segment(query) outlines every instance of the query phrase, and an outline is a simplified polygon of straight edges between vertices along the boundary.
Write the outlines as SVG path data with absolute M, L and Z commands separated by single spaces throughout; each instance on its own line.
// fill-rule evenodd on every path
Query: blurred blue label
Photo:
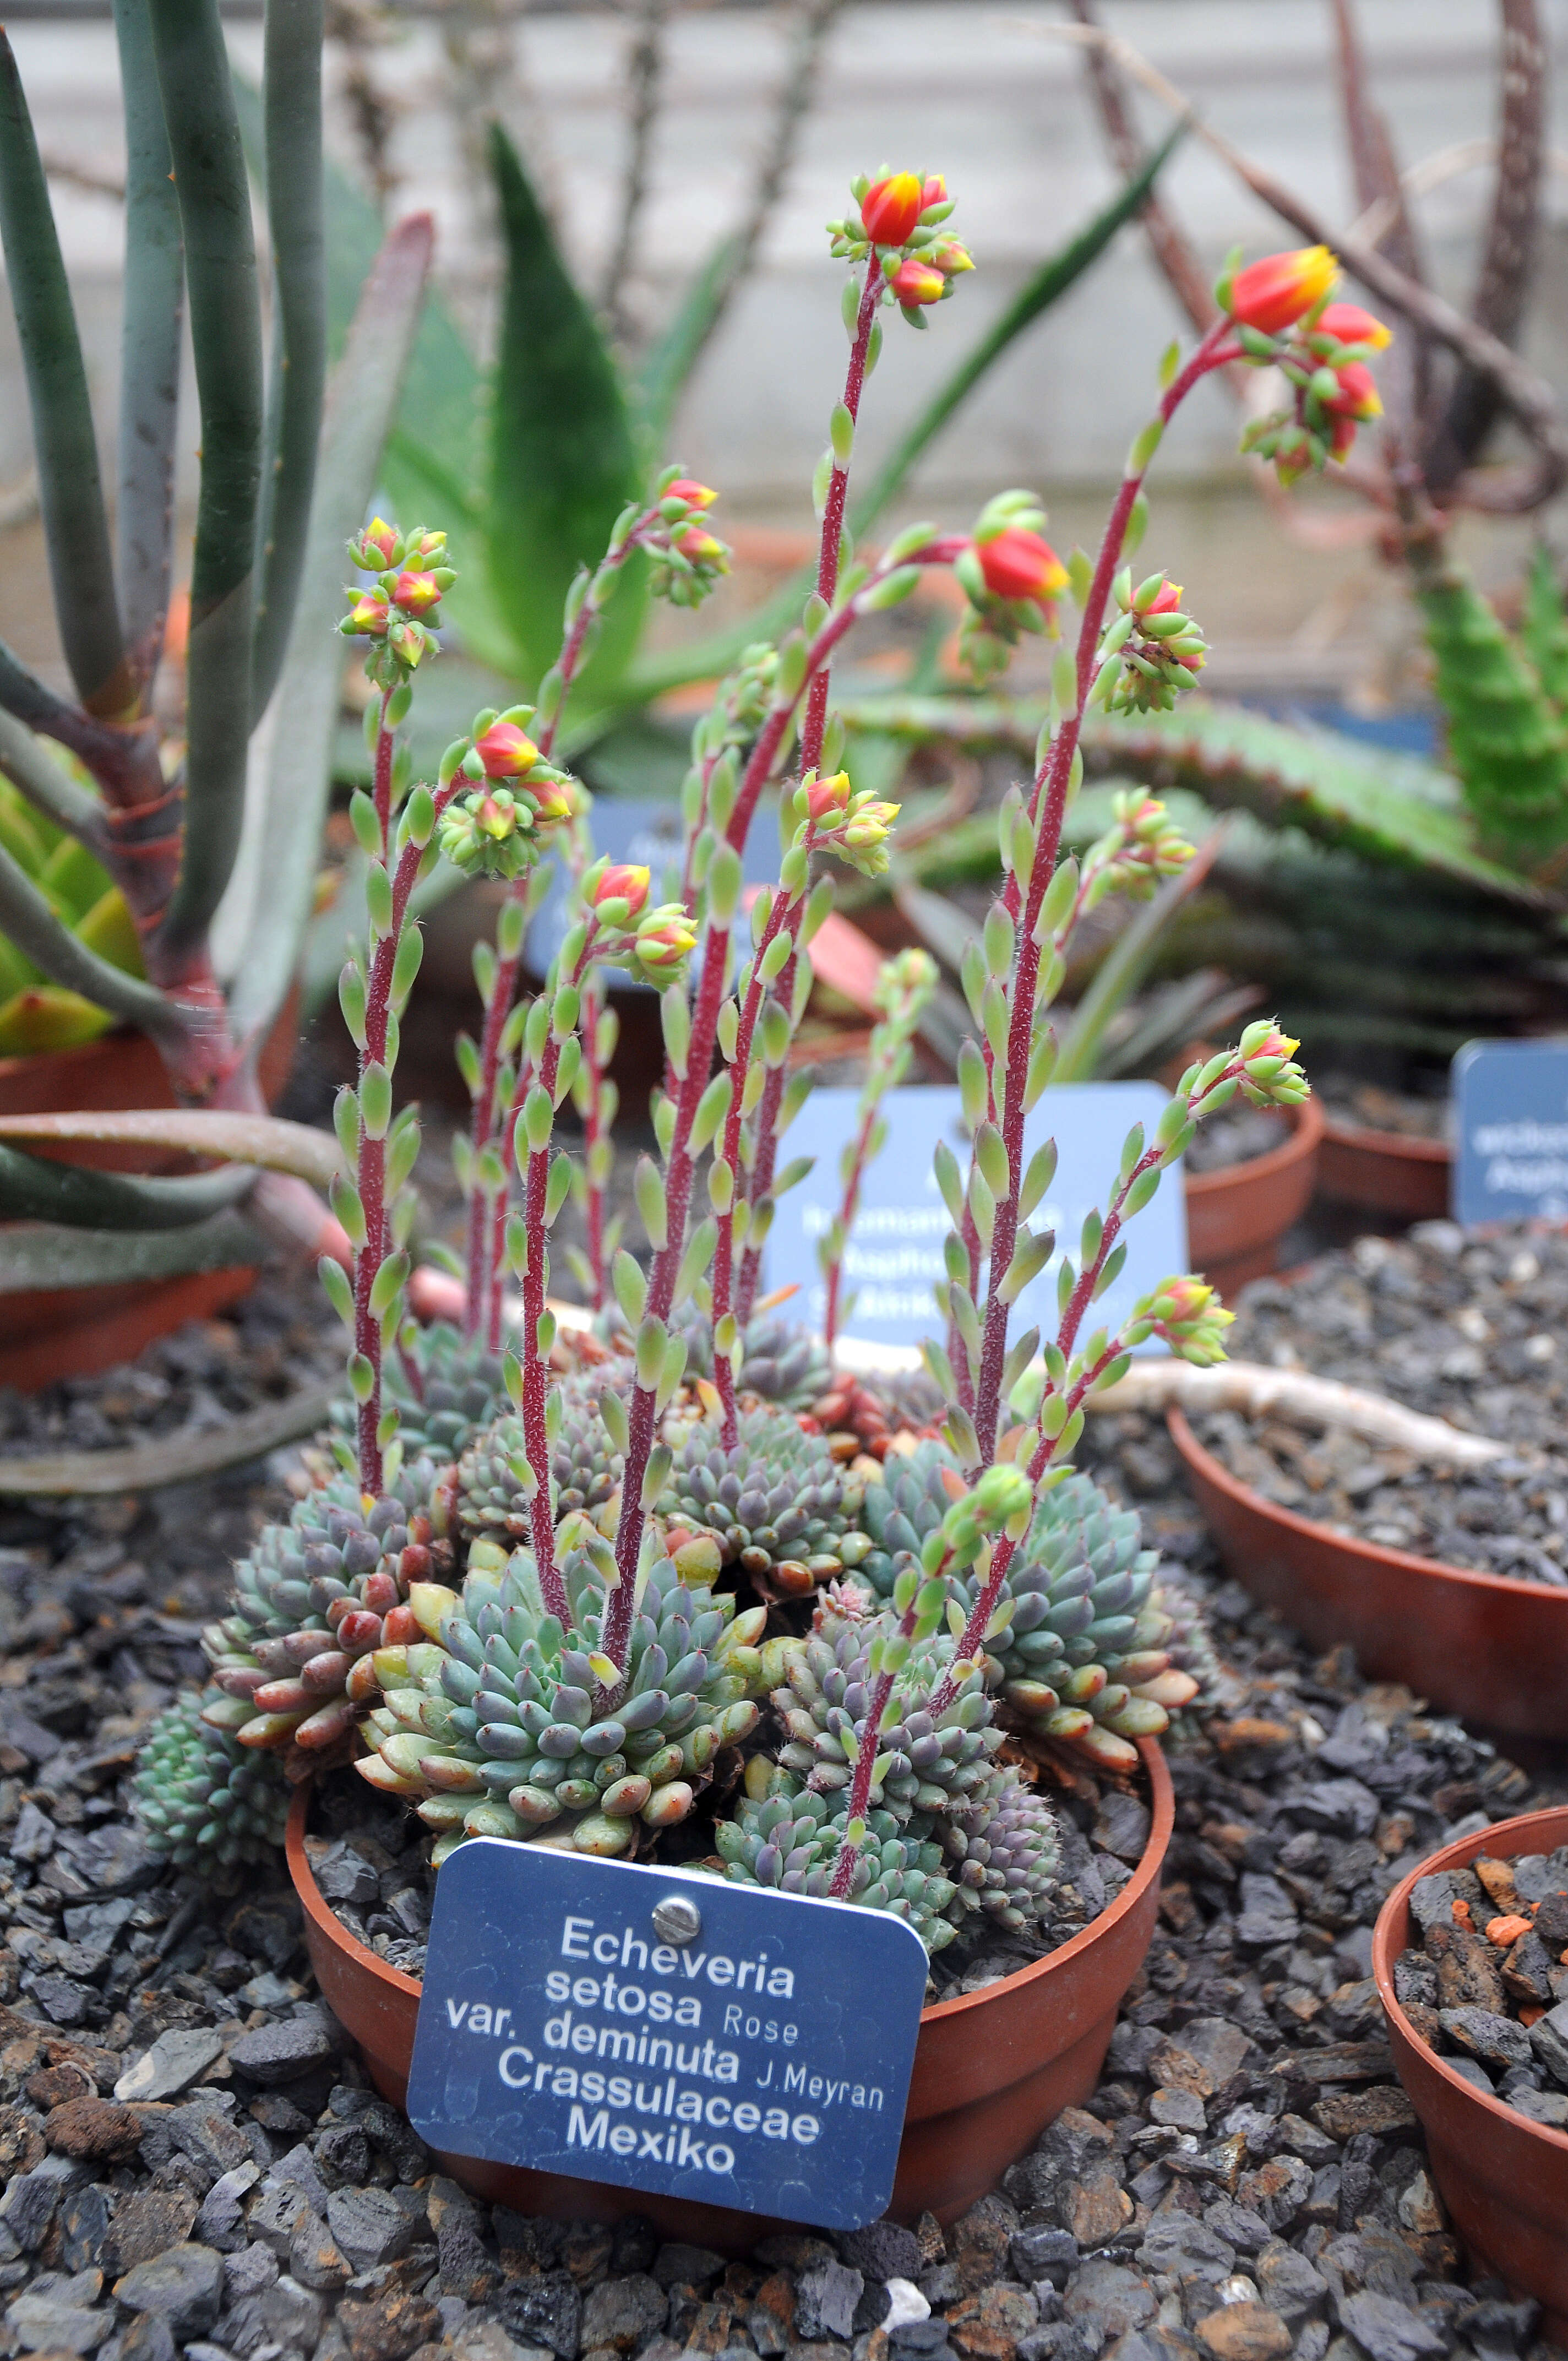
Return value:
M 684 825 L 675 805 L 602 795 L 595 797 L 590 817 L 596 855 L 649 867 L 652 900 L 677 899 L 684 851 Z M 526 948 L 527 964 L 535 974 L 544 975 L 573 919 L 568 873 L 558 854 L 552 859 L 553 876 L 550 892 L 530 926 Z M 743 878 L 747 884 L 767 884 L 776 879 L 779 853 L 776 800 L 764 796 L 754 814 L 743 851 Z M 613 967 L 607 972 L 613 990 L 644 990 Z
M 860 1207 L 845 1256 L 843 1291 L 856 1301 L 840 1323 L 844 1333 L 872 1342 L 908 1345 L 942 1332 L 931 1289 L 945 1277 L 941 1243 L 951 1224 L 933 1169 L 938 1142 L 946 1137 L 967 1176 L 969 1154 L 958 1088 L 911 1086 L 893 1091 L 884 1102 L 888 1142 L 864 1177 Z M 1011 1325 L 1014 1337 L 1037 1323 L 1047 1339 L 1057 1327 L 1057 1272 L 1063 1248 L 1076 1258 L 1083 1218 L 1109 1202 L 1127 1133 L 1140 1122 L 1151 1138 L 1168 1095 L 1153 1082 L 1134 1081 L 1066 1085 L 1047 1090 L 1025 1124 L 1025 1158 L 1054 1136 L 1059 1151 L 1056 1180 L 1029 1222 L 1033 1231 L 1055 1230 L 1059 1251 L 1017 1299 Z M 790 1313 L 819 1328 L 826 1299 L 816 1248 L 842 1202 L 839 1153 L 857 1130 L 859 1092 L 830 1086 L 814 1091 L 781 1147 L 781 1162 L 805 1153 L 817 1159 L 809 1177 L 780 1200 L 767 1247 L 767 1287 L 799 1286 Z M 1126 1318 L 1137 1298 L 1187 1268 L 1187 1236 L 1180 1162 L 1167 1172 L 1152 1202 L 1126 1226 L 1127 1261 L 1118 1279 L 1094 1305 L 1086 1331 Z M 1167 1349 L 1154 1340 L 1145 1350 Z
M 891 2196 L 927 1973 L 927 1952 L 911 1927 L 887 1913 L 542 1846 L 476 1839 L 452 1853 L 439 1873 L 408 2095 L 408 2114 L 422 2136 L 440 2151 L 841 2229 L 861 2227 L 883 2214 Z M 697 1928 L 686 1942 L 663 1941 L 653 1913 L 672 1897 L 696 1911 Z
M 1470 1042 L 1453 1059 L 1453 1083 L 1456 1146 L 1452 1198 L 1454 1219 L 1466 1226 L 1524 1217 L 1568 1224 L 1568 1041 L 1512 1041 Z

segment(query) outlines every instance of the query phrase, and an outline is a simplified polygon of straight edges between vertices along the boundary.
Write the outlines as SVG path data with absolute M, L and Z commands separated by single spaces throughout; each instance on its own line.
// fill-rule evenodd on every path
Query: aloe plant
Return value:
M 125 304 L 114 532 L 69 283 L 25 93 L 11 47 L 0 34 L 0 236 L 27 385 L 54 609 L 74 697 L 60 696 L 0 645 L 0 1048 L 39 1049 L 85 1038 L 112 1022 L 139 1027 L 157 1046 L 180 1100 L 215 1108 L 258 1109 L 257 1052 L 289 993 L 312 900 L 338 702 L 341 652 L 325 632 L 340 596 L 343 543 L 362 521 L 422 301 L 433 240 L 429 216 L 413 215 L 391 233 L 365 281 L 323 433 L 327 320 L 323 214 L 320 0 L 269 0 L 261 124 L 272 286 L 270 366 L 266 365 L 251 193 L 215 0 L 115 0 L 127 150 Z M 187 304 L 196 367 L 201 456 L 181 744 L 165 748 L 151 703 L 172 591 L 180 346 Z M 85 1190 L 80 1175 L 12 1151 L 0 1176 L 0 1212 L 127 1234 L 126 1276 L 146 1264 L 138 1231 L 173 1228 L 167 1183 Z M 289 718 L 263 762 L 255 735 L 276 695 Z M 182 1266 L 198 1268 L 211 1244 L 194 1221 Z M 104 1249 L 91 1279 L 115 1275 L 113 1249 Z

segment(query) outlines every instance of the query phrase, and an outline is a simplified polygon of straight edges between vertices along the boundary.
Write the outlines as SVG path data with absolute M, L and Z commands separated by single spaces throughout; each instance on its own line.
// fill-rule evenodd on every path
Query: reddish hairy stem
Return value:
M 859 1748 L 850 1785 L 847 1817 L 863 1819 L 869 1807 L 877 1752 L 877 1744 L 895 1680 L 894 1673 L 885 1672 L 878 1675 L 859 1739 Z M 840 1847 L 829 1889 L 829 1898 L 848 1898 L 861 1849 L 845 1842 Z M 913 1638 L 917 1620 L 916 1604 L 913 1599 L 898 1624 L 899 1637 Z
M 852 1168 L 840 1209 L 840 1217 L 847 1244 L 858 1209 L 859 1198 L 872 1130 L 880 1107 L 880 1099 L 870 1106 L 863 1116 L 855 1142 Z M 842 1271 L 842 1256 L 835 1257 L 828 1267 L 824 1319 L 824 1341 L 831 1354 L 837 1333 Z
M 1027 811 L 1036 829 L 1036 847 L 1026 895 L 1020 895 L 1016 875 L 1011 875 L 1002 899 L 1016 926 L 1001 1127 L 1009 1162 L 1009 1188 L 997 1205 L 990 1254 L 990 1277 L 973 1416 L 981 1466 L 994 1456 L 1010 1309 L 1000 1291 L 1016 1245 L 1023 1167 L 1024 1099 L 1033 1033 L 1041 950 L 1033 934 L 1058 860 L 1068 795 L 1103 622 L 1133 511 L 1147 466 L 1125 476 L 1113 504 L 1082 614 L 1076 654 L 1076 706 L 1063 721 L 1036 776 Z M 1157 414 L 1166 424 L 1194 385 L 1235 355 L 1224 347 L 1233 324 L 1223 318 L 1205 336 L 1161 399 Z
M 852 421 L 858 423 L 872 331 L 885 282 L 874 249 L 868 257 L 842 401 Z M 831 607 L 838 587 L 849 474 L 849 464 L 834 461 L 823 511 L 817 593 Z M 802 768 L 814 768 L 819 761 L 826 722 L 829 679 L 826 669 L 811 683 L 802 736 Z

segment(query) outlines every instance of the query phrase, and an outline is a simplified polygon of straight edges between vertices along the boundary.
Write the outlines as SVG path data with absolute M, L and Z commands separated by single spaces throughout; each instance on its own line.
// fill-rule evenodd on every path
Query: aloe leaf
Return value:
M 1185 119 L 1179 121 L 1135 177 L 1058 252 L 1043 262 L 938 391 L 894 448 L 855 508 L 850 529 L 859 540 L 901 489 L 920 456 L 977 385 L 1012 345 L 1083 275 L 1142 204 L 1188 127 Z
M 52 759 L 37 737 L 10 713 L 0 708 L 0 770 L 46 818 L 102 855 L 107 843 L 102 807 L 96 797 Z
M 1562 851 L 1568 836 L 1568 731 L 1525 653 L 1510 639 L 1492 607 L 1462 565 L 1418 566 L 1413 586 L 1435 664 L 1433 687 L 1448 720 L 1448 749 L 1482 841 L 1503 858 L 1531 865 Z
M 334 1140 L 329 1135 L 281 1118 L 196 1108 L 120 1112 L 75 1112 L 54 1115 L 0 1115 L 0 1139 L 105 1142 L 173 1148 L 291 1174 L 321 1188 L 328 1186 L 339 1165 Z
M 98 456 L 86 377 L 73 307 L 30 115 L 10 42 L 0 30 L 0 235 L 27 386 L 46 543 L 60 641 L 77 692 L 91 711 L 116 716 L 131 704 L 135 686 L 125 661 Z
M 269 0 L 266 10 L 264 99 L 267 160 L 266 184 L 274 285 L 274 330 L 258 535 L 258 570 L 252 679 L 252 720 L 265 711 L 281 670 L 306 555 L 326 368 L 326 327 L 322 142 L 323 0 Z
M 1540 539 L 1533 547 L 1528 577 L 1521 635 L 1524 650 L 1548 697 L 1561 716 L 1568 703 L 1568 616 L 1565 612 L 1563 588 L 1551 546 Z
M 676 404 L 689 375 L 731 292 L 733 266 L 744 240 L 738 231 L 723 236 L 686 290 L 675 312 L 646 354 L 631 390 L 639 422 L 647 446 L 653 455 L 662 452 Z
M 192 581 L 188 660 L 186 782 L 181 871 L 159 931 L 170 954 L 200 948 L 228 880 L 240 840 L 250 722 L 255 549 L 262 429 L 260 322 L 249 190 L 216 0 L 149 0 L 158 71 L 181 210 L 202 434 L 202 466 Z
M 174 1178 L 128 1176 L 65 1164 L 0 1146 L 0 1219 L 49 1221 L 71 1228 L 155 1233 L 190 1227 L 236 1203 L 254 1186 L 254 1170 L 232 1166 L 213 1173 Z
M 259 826 L 246 848 L 241 950 L 232 962 L 231 1026 L 242 1040 L 264 1036 L 290 990 L 311 912 L 322 831 L 331 785 L 334 730 L 348 644 L 334 628 L 341 612 L 345 544 L 361 524 L 373 489 L 387 425 L 396 405 L 421 312 L 433 241 L 431 216 L 417 214 L 392 230 L 366 284 L 344 355 L 335 372 L 324 426 L 319 484 L 302 580 L 280 686 L 282 719 L 271 745 Z
M 499 124 L 491 124 L 490 145 L 507 257 L 506 287 L 492 397 L 489 464 L 489 574 L 494 595 L 518 645 L 529 681 L 538 681 L 559 651 L 565 597 L 579 566 L 598 562 L 620 511 L 637 489 L 639 469 L 626 402 L 614 362 L 589 306 L 570 276 L 517 152 Z M 628 566 L 607 609 L 591 675 L 614 677 L 635 641 L 644 599 L 641 566 Z
M 127 145 L 125 270 L 115 525 L 118 582 L 127 648 L 144 694 L 161 652 L 170 590 L 184 280 L 180 213 L 158 80 L 147 0 L 113 0 Z
M 0 1229 L 0 1295 L 62 1286 L 87 1288 L 247 1266 L 265 1259 L 268 1246 L 256 1229 L 232 1210 L 184 1229 L 144 1234 L 72 1229 L 49 1223 Z
M 1146 974 L 1176 911 L 1210 873 L 1224 832 L 1223 822 L 1205 840 L 1185 869 L 1164 882 L 1152 898 L 1137 907 L 1102 961 L 1066 1026 L 1053 1074 L 1055 1083 L 1078 1082 L 1096 1076 L 1106 1027 Z
M 127 974 L 93 951 L 57 916 L 49 901 L 6 851 L 0 847 L 0 928 L 45 974 L 68 990 L 140 1027 L 155 1039 L 170 1041 L 183 1039 L 183 1022 L 173 1005 L 154 985 Z
M 1134 777 L 1193 790 L 1213 807 L 1250 810 L 1274 829 L 1292 824 L 1318 840 L 1409 871 L 1424 871 L 1541 911 L 1557 907 L 1555 897 L 1527 877 L 1475 851 L 1473 829 L 1457 780 L 1416 758 L 1376 752 L 1331 732 L 1278 723 L 1247 710 L 1193 697 L 1169 714 L 1098 719 L 1087 727 L 1082 740 L 1088 775 Z M 1047 709 L 1041 699 L 958 696 L 903 697 L 846 697 L 839 705 L 848 729 L 885 730 L 912 740 L 944 738 L 970 752 L 1033 749 Z
M 192 1434 L 187 1430 L 115 1450 L 67 1452 L 0 1459 L 0 1494 L 15 1497 L 89 1497 L 140 1491 L 189 1482 L 256 1459 L 324 1425 L 339 1388 L 329 1386 L 306 1389 L 284 1400 L 225 1420 L 222 1426 Z

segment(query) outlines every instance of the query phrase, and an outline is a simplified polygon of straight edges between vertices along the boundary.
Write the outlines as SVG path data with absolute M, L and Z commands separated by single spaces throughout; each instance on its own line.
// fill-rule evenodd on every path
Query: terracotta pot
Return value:
M 1149 1841 L 1132 1880 L 1101 1917 L 1051 1956 L 981 1992 L 937 2004 L 923 2012 L 891 2215 L 911 2222 L 927 2209 L 945 2221 L 956 2218 L 992 2187 L 1064 2107 L 1083 2103 L 1095 2086 L 1122 1998 L 1145 1959 L 1154 1931 L 1161 1867 L 1173 1827 L 1174 1792 L 1160 1750 L 1146 1740 L 1139 1746 L 1149 1784 L 1152 1821 Z M 421 1986 L 349 1936 L 319 1894 L 304 1847 L 311 1790 L 297 1790 L 288 1823 L 286 1858 L 305 1913 L 305 1942 L 323 1996 L 355 2042 L 378 2090 L 400 2107 L 405 2100 Z M 527 2214 L 608 2221 L 630 2213 L 645 2215 L 667 2235 L 743 2254 L 770 2225 L 752 2214 L 449 2156 L 442 2167 L 470 2191 Z
M 1394 1994 L 1394 1963 L 1410 1941 L 1410 1893 L 1418 1877 L 1470 1863 L 1483 1851 L 1499 1858 L 1552 1850 L 1568 1840 L 1568 1810 L 1561 1807 L 1514 1817 L 1435 1852 L 1398 1886 L 1382 1907 L 1373 1934 L 1373 1965 L 1398 2075 L 1424 2127 L 1433 2175 L 1458 2234 L 1480 2274 L 1501 2276 L 1516 2296 L 1534 2298 L 1545 2308 L 1538 2334 L 1549 2344 L 1568 2346 L 1568 2134 L 1528 2120 L 1466 2081 L 1420 2037 Z
M 1203 1174 L 1187 1173 L 1184 1182 L 1190 1265 L 1228 1298 L 1247 1282 L 1277 1269 L 1279 1239 L 1304 1213 L 1313 1192 L 1325 1120 L 1321 1103 L 1314 1096 L 1288 1111 L 1289 1135 L 1279 1147 L 1252 1160 Z
M 1200 1444 L 1181 1412 L 1172 1410 L 1168 1422 L 1201 1508 L 1229 1571 L 1256 1598 L 1277 1609 L 1317 1647 L 1350 1642 L 1365 1675 L 1400 1681 L 1437 1706 L 1499 1734 L 1568 1740 L 1568 1596 L 1545 1585 L 1479 1573 L 1343 1535 L 1268 1500 L 1236 1478 Z
M 1451 1149 L 1448 1143 L 1349 1125 L 1329 1117 L 1325 1120 L 1317 1167 L 1319 1194 L 1409 1221 L 1446 1218 L 1450 1210 Z
M 256 1279 L 253 1268 L 238 1267 L 88 1290 L 59 1289 L 0 1294 L 0 1381 L 28 1393 L 65 1378 L 93 1375 L 129 1358 L 187 1320 L 211 1317 L 246 1295 Z M 16 1115 L 174 1107 L 177 1104 L 159 1053 L 145 1035 L 119 1029 L 73 1049 L 0 1060 L 0 1112 Z M 195 1160 L 170 1150 L 74 1141 L 55 1149 L 40 1142 L 28 1152 L 98 1170 L 161 1174 L 198 1169 Z M 287 1082 L 297 1038 L 298 992 L 291 993 L 261 1053 L 258 1080 L 269 1105 Z

